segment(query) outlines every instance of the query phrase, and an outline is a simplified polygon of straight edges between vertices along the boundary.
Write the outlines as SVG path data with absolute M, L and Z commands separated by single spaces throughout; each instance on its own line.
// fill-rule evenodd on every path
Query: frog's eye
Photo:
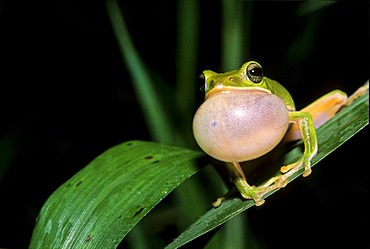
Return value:
M 261 66 L 255 63 L 250 63 L 252 64 L 249 64 L 246 70 L 247 77 L 248 77 L 251 82 L 256 83 L 260 83 L 262 81 L 263 77 L 263 71 Z
M 203 92 L 205 92 L 206 86 L 205 76 L 202 72 L 202 74 L 198 76 L 197 81 L 197 85 L 199 89 Z

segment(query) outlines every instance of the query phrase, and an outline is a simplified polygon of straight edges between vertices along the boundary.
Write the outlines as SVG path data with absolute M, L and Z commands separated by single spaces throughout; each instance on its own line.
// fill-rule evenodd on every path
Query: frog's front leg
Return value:
M 304 152 L 302 158 L 296 162 L 286 166 L 281 167 L 281 172 L 285 174 L 286 178 L 292 175 L 300 169 L 304 167 L 304 171 L 303 175 L 304 177 L 308 176 L 311 172 L 311 161 L 313 157 L 317 154 L 318 147 L 316 134 L 313 120 L 311 114 L 307 112 L 299 111 L 294 112 L 289 112 L 289 122 L 297 124 L 301 134 L 302 139 L 304 143 Z
M 308 176 L 311 172 L 311 160 L 316 155 L 318 148 L 315 129 L 311 113 L 299 111 L 296 112 L 289 112 L 289 122 L 294 123 L 298 126 L 304 143 L 304 152 L 302 158 L 296 162 L 286 166 L 281 167 L 281 172 L 285 174 L 274 177 L 269 180 L 261 186 L 252 186 L 248 184 L 243 171 L 239 163 L 237 162 L 226 163 L 227 169 L 232 182 L 235 184 L 236 188 L 245 199 L 253 199 L 258 207 L 266 201 L 263 198 L 265 194 L 276 189 L 285 187 L 289 181 L 289 177 L 302 168 L 304 169 L 303 177 Z M 216 207 L 219 206 L 226 197 L 222 197 L 217 199 L 218 200 L 212 204 Z
M 280 176 L 274 177 L 269 180 L 263 185 L 258 187 L 249 185 L 244 174 L 243 170 L 238 162 L 234 162 L 230 163 L 226 163 L 227 169 L 232 182 L 235 184 L 236 188 L 242 196 L 246 199 L 253 199 L 258 207 L 266 201 L 263 198 L 265 194 L 276 189 L 280 188 L 285 187 L 288 182 L 284 176 Z M 221 203 L 227 197 L 219 197 L 213 204 L 214 207 L 218 207 Z

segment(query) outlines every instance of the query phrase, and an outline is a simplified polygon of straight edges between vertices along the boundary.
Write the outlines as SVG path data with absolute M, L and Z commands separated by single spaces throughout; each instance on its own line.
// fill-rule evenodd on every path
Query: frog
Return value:
M 223 73 L 219 73 L 209 70 L 204 70 L 200 77 L 204 83 L 202 89 L 205 95 L 204 101 L 199 107 L 195 113 L 192 126 L 194 138 L 199 147 L 209 156 L 225 163 L 229 177 L 243 198 L 254 200 L 256 207 L 265 203 L 265 195 L 271 191 L 285 187 L 289 182 L 289 177 L 299 171 L 303 171 L 303 178 L 311 174 L 311 163 L 318 151 L 318 146 L 316 130 L 330 119 L 342 108 L 348 105 L 364 92 L 368 91 L 368 85 L 349 97 L 343 91 L 336 89 L 326 94 L 302 109 L 296 110 L 295 103 L 289 91 L 280 83 L 265 76 L 262 66 L 256 61 L 248 61 L 242 65 L 240 69 Z M 272 177 L 260 186 L 249 185 L 241 164 L 264 156 L 282 143 L 298 140 L 302 138 L 304 149 L 302 155 L 298 161 L 280 167 L 280 175 Z M 217 199 L 212 205 L 218 207 L 225 199 L 227 195 Z

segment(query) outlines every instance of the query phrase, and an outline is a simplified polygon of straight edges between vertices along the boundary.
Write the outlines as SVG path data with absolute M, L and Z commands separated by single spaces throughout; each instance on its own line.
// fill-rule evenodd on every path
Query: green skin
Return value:
M 289 177 L 302 169 L 304 170 L 303 175 L 305 177 L 311 173 L 311 160 L 316 155 L 318 148 L 315 129 L 322 125 L 330 119 L 342 108 L 349 105 L 359 97 L 370 90 L 368 82 L 349 97 L 343 92 L 339 90 L 334 90 L 321 97 L 300 111 L 296 111 L 293 99 L 287 90 L 277 82 L 268 78 L 263 75 L 262 68 L 256 61 L 248 61 L 238 70 L 219 74 L 209 70 L 204 71 L 203 74 L 205 81 L 205 102 L 198 110 L 194 117 L 193 128 L 195 138 L 200 146 L 206 144 L 205 148 L 209 150 L 208 153 L 217 158 L 225 155 L 226 148 L 212 143 L 214 137 L 221 137 L 220 143 L 227 141 L 225 135 L 225 129 L 217 130 L 216 134 L 208 133 L 208 130 L 214 129 L 209 124 L 209 117 L 214 118 L 209 113 L 218 117 L 220 122 L 225 120 L 216 115 L 220 113 L 227 116 L 228 113 L 236 113 L 228 109 L 225 115 L 225 110 L 214 109 L 215 105 L 211 100 L 219 99 L 220 94 L 227 93 L 234 97 L 232 99 L 238 99 L 235 94 L 243 94 L 238 96 L 245 96 L 245 93 L 255 99 L 263 93 L 267 96 L 271 95 L 274 98 L 278 97 L 286 108 L 283 113 L 288 112 L 288 123 L 297 124 L 290 127 L 283 138 L 283 142 L 302 139 L 304 144 L 304 151 L 302 156 L 298 161 L 286 166 L 282 166 L 280 170 L 283 174 L 269 179 L 266 183 L 261 186 L 255 187 L 248 184 L 243 171 L 238 161 L 230 162 L 226 162 L 228 173 L 236 188 L 245 199 L 253 199 L 258 207 L 264 203 L 264 195 L 273 190 L 284 187 L 289 181 Z M 270 113 L 266 116 L 260 115 L 263 118 L 258 121 L 269 125 L 263 129 L 275 127 L 269 119 Z M 259 115 L 262 106 L 253 106 L 248 105 L 248 110 L 252 110 L 251 115 Z M 261 135 L 269 134 L 265 138 L 272 138 L 279 143 L 280 139 L 275 133 L 266 133 L 265 129 Z M 262 149 L 272 149 L 268 143 L 258 140 L 258 146 L 262 146 Z M 233 147 L 233 151 L 227 151 L 229 158 L 235 158 L 236 150 L 243 147 Z M 249 153 L 250 158 L 257 158 L 261 156 L 257 151 L 250 150 Z M 227 197 L 220 197 L 213 205 L 216 207 Z M 208 101 L 213 104 L 203 106 Z M 239 111 L 237 107 L 231 105 L 231 107 Z M 241 136 L 246 133 L 243 129 Z M 247 135 L 254 136 L 254 132 Z M 220 109 L 226 107 L 221 105 Z M 265 111 L 270 109 L 266 108 Z
M 294 123 L 298 126 L 304 145 L 304 151 L 302 157 L 296 162 L 286 166 L 281 167 L 281 172 L 286 174 L 272 178 L 261 186 L 257 187 L 249 185 L 244 174 L 239 162 L 226 162 L 228 172 L 237 189 L 245 199 L 253 199 L 257 206 L 264 203 L 263 195 L 275 189 L 284 187 L 288 182 L 288 178 L 300 169 L 304 169 L 303 176 L 308 176 L 311 172 L 311 160 L 316 155 L 318 148 L 314 122 L 309 112 L 305 111 L 296 111 L 293 99 L 287 90 L 277 82 L 262 75 L 262 67 L 256 62 L 250 61 L 242 65 L 239 70 L 219 74 L 209 70 L 203 72 L 205 79 L 205 99 L 218 92 L 232 89 L 241 88 L 244 90 L 261 90 L 278 96 L 285 104 L 289 112 L 289 123 Z M 220 205 L 224 197 L 220 197 L 214 204 L 214 206 Z M 253 72 L 248 75 L 248 70 L 257 68 L 254 78 Z M 260 76 L 258 70 L 260 70 Z

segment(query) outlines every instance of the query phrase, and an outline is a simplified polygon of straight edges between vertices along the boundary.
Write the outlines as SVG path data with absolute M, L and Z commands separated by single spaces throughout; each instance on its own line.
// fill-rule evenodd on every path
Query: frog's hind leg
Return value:
M 347 97 L 347 95 L 345 92 L 338 90 L 334 90 L 324 95 L 312 103 L 301 110 L 302 111 L 310 113 L 313 119 L 315 128 L 318 128 L 329 120 L 339 111 L 343 108 L 350 105 L 354 101 L 359 97 L 369 91 L 369 80 L 364 85 L 357 89 L 351 96 Z M 283 140 L 287 142 L 297 140 L 301 138 L 300 132 L 296 124 L 292 126 Z
M 342 106 L 346 104 L 348 99 L 347 94 L 342 91 L 338 90 L 334 90 L 326 94 L 310 104 L 301 110 L 301 112 L 307 112 L 311 114 L 314 124 L 315 128 L 318 128 L 332 118 L 338 111 Z M 301 134 L 298 126 L 293 124 L 285 136 L 284 141 L 288 142 L 296 140 L 301 139 Z

